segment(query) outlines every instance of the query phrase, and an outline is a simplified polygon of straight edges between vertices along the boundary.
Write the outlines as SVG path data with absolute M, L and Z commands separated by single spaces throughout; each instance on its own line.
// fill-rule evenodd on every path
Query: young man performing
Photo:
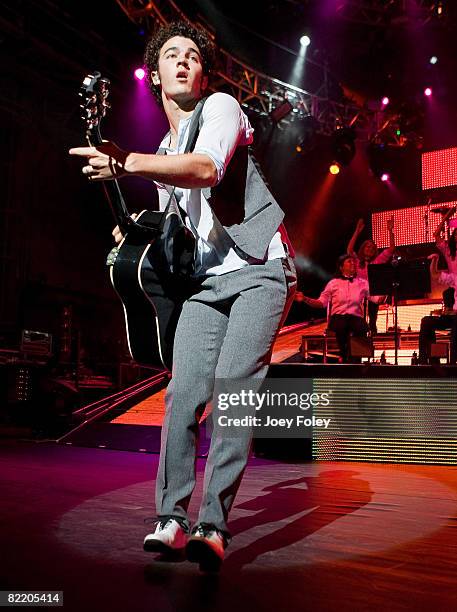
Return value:
M 87 147 L 72 149 L 70 153 L 88 158 L 82 172 L 93 181 L 136 175 L 152 180 L 157 184 L 161 211 L 168 202 L 170 186 L 174 186 L 176 200 L 185 212 L 185 220 L 197 239 L 196 290 L 184 304 L 175 335 L 172 377 L 166 396 L 166 413 L 162 429 L 161 450 L 156 485 L 156 508 L 158 520 L 155 532 L 146 536 L 143 548 L 149 551 L 173 551 L 185 549 L 188 559 L 199 563 L 202 570 L 219 569 L 230 537 L 226 521 L 248 460 L 252 431 L 245 427 L 236 438 L 224 437 L 216 420 L 205 470 L 203 494 L 198 520 L 191 532 L 187 510 L 195 484 L 196 442 L 199 418 L 212 395 L 216 379 L 255 379 L 259 384 L 267 373 L 273 342 L 290 306 L 296 286 L 295 270 L 288 252 L 287 236 L 282 225 L 283 214 L 247 153 L 253 130 L 236 100 L 229 95 L 216 93 L 208 97 L 203 107 L 199 134 L 193 152 L 184 154 L 192 115 L 207 85 L 213 54 L 211 43 L 202 32 L 184 23 L 175 23 L 158 31 L 148 43 L 144 57 L 152 89 L 158 95 L 168 119 L 170 130 L 161 143 L 160 155 L 132 153 L 121 150 L 112 142 L 97 148 Z M 119 231 L 114 230 L 116 241 L 121 239 Z

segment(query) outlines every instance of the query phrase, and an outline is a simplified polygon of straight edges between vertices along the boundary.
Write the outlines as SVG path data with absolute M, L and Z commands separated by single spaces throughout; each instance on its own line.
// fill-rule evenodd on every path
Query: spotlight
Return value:
M 310 45 L 311 41 L 310 37 L 306 35 L 305 35 L 300 38 L 300 42 L 301 46 L 306 47 L 307 47 Z
M 134 71 L 134 75 L 136 79 L 142 81 L 145 77 L 145 70 L 142 68 L 138 68 Z
M 331 139 L 331 145 L 334 159 L 338 164 L 346 166 L 350 164 L 356 153 L 355 140 L 355 133 L 353 128 L 345 127 L 334 130 Z
M 388 105 L 390 101 L 388 97 L 386 96 L 382 98 L 382 104 L 383 106 L 387 106 Z
M 430 64 L 435 65 L 438 61 L 438 60 L 437 56 L 434 56 L 430 57 L 430 61 L 429 59 Z
M 319 122 L 311 115 L 304 115 L 306 116 L 299 117 L 295 119 L 295 123 L 299 138 L 297 141 L 296 150 L 299 153 L 308 153 L 314 149 L 316 145 L 316 134 L 319 128 Z
M 292 111 L 293 107 L 289 100 L 285 99 L 285 100 L 270 112 L 270 116 L 273 121 L 277 124 L 283 119 Z
M 389 148 L 383 143 L 371 142 L 368 146 L 367 153 L 369 165 L 374 176 L 385 182 L 390 179 L 391 167 L 391 158 Z
M 329 171 L 332 175 L 336 175 L 339 174 L 340 170 L 340 168 L 338 164 L 335 163 L 331 165 L 330 164 Z
M 427 87 L 424 91 L 424 95 L 428 97 L 430 97 L 432 94 L 432 89 L 429 87 Z

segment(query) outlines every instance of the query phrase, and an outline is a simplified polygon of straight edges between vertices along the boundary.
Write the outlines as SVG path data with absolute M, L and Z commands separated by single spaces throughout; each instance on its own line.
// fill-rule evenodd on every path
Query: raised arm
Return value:
M 431 255 L 427 258 L 431 261 L 430 268 L 430 273 L 432 280 L 438 281 L 440 274 L 440 270 L 439 272 L 438 267 L 439 255 L 435 253 Z
M 453 208 L 449 208 L 445 215 L 443 217 L 434 234 L 434 236 L 435 242 L 439 242 L 441 238 L 441 233 L 447 221 L 452 215 L 455 211 L 455 209 Z
M 194 188 L 214 186 L 217 181 L 217 168 L 208 155 L 192 153 L 175 155 L 170 156 L 129 152 L 124 151 L 112 142 L 107 142 L 97 147 L 78 147 L 70 150 L 70 154 L 88 159 L 88 165 L 83 167 L 83 173 L 93 181 L 107 180 L 132 175 L 183 188 Z
M 163 184 L 186 188 L 201 188 L 214 186 L 221 180 L 238 144 L 246 145 L 252 143 L 252 130 L 237 101 L 227 94 L 215 93 L 208 98 L 202 111 L 203 122 L 193 152 L 173 155 L 157 155 L 124 151 L 111 141 L 96 147 L 78 147 L 70 150 L 70 154 L 87 159 L 87 164 L 83 169 L 83 173 L 92 180 L 98 181 L 124 177 L 129 175 L 143 177 Z
M 355 255 L 355 245 L 358 238 L 358 237 L 363 230 L 365 226 L 364 222 L 362 218 L 360 218 L 357 223 L 356 227 L 347 247 L 347 253 L 353 255 Z
M 393 250 L 395 249 L 396 244 L 395 244 L 394 223 L 394 217 L 392 216 L 387 222 L 387 227 L 389 235 L 389 248 Z

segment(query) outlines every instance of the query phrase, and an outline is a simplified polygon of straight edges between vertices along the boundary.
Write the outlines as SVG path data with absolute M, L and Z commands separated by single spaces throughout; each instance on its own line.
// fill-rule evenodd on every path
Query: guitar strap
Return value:
M 194 148 L 200 131 L 200 119 L 203 107 L 208 97 L 200 99 L 194 110 L 189 128 L 189 133 L 185 149 L 184 154 L 191 152 Z M 174 197 L 175 191 L 175 187 L 164 185 L 169 194 L 169 199 L 161 219 L 159 229 L 162 230 L 164 222 L 171 207 L 173 207 L 175 213 L 180 217 L 182 222 L 184 223 L 183 215 L 186 215 L 185 211 L 179 206 L 179 204 Z M 164 154 L 164 149 L 159 149 L 156 154 Z
M 181 221 L 185 226 L 183 216 L 187 215 L 174 198 L 175 187 L 164 185 L 169 194 L 169 199 L 163 213 L 160 218 L 160 222 L 156 225 L 154 224 L 142 225 L 141 220 L 134 222 L 135 229 L 145 230 L 149 233 L 154 231 L 160 234 L 163 230 L 167 215 L 171 208 Z M 194 149 L 200 130 L 200 120 L 203 107 L 207 97 L 203 97 L 197 104 L 194 111 L 189 128 L 189 134 L 184 153 L 188 153 Z M 156 154 L 165 155 L 165 150 L 161 147 Z

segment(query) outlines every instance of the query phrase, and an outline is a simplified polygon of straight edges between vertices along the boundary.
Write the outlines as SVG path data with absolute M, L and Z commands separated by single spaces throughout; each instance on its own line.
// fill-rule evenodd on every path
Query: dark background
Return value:
M 127 149 L 154 151 L 166 129 L 166 122 L 149 94 L 132 77 L 133 69 L 140 65 L 147 32 L 127 18 L 115 0 L 83 1 L 1 1 L 0 34 L 2 137 L 0 172 L 2 189 L 0 239 L 0 335 L 2 346 L 15 347 L 23 327 L 50 332 L 58 336 L 62 306 L 72 304 L 75 327 L 80 330 L 83 346 L 95 361 L 113 359 L 125 350 L 121 308 L 109 282 L 104 260 L 112 245 L 112 218 L 99 185 L 88 185 L 80 173 L 80 164 L 66 154 L 69 147 L 84 143 L 76 93 L 86 72 L 97 69 L 112 80 L 111 109 L 102 133 Z M 307 56 L 318 64 L 307 65 L 301 86 L 315 92 L 324 77 L 320 66 L 326 64 L 330 73 L 329 92 L 334 99 L 341 99 L 348 89 L 367 102 L 389 95 L 397 108 L 410 108 L 410 115 L 421 119 L 415 127 L 423 140 L 423 150 L 457 145 L 455 114 L 455 3 L 445 3 L 446 17 L 412 28 L 393 17 L 377 27 L 326 16 L 322 10 L 333 1 L 254 1 L 235 6 L 231 1 L 178 2 L 185 14 L 205 20 L 213 29 L 219 44 L 266 74 L 289 82 L 299 46 L 298 37 L 307 31 L 313 39 Z M 274 192 L 286 212 L 287 226 L 297 250 L 301 289 L 315 295 L 333 269 L 337 257 L 344 251 L 358 217 L 363 216 L 368 223 L 372 211 L 408 206 L 423 200 L 420 188 L 420 150 L 405 146 L 392 152 L 392 188 L 380 182 L 370 171 L 366 141 L 358 138 L 356 157 L 329 186 L 328 167 L 332 157 L 329 137 L 317 136 L 300 156 L 294 149 L 299 135 L 296 126 L 274 127 L 269 120 L 252 116 L 251 120 L 256 129 L 256 152 Z M 156 205 L 154 185 L 140 179 L 122 180 L 125 197 L 131 212 Z M 290 321 L 308 316 L 310 312 L 297 303 L 290 314 Z M 432 111 L 421 93 L 427 84 L 434 88 Z M 433 68 L 427 60 L 434 53 L 440 60 Z

